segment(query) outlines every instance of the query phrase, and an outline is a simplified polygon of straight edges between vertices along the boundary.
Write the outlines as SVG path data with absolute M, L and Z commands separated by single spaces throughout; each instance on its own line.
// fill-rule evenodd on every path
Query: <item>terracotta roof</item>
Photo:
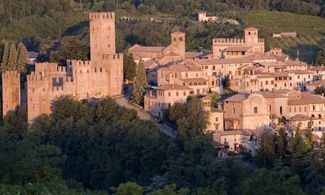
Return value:
M 307 66 L 309 65 L 301 61 L 293 60 L 288 60 L 286 61 L 285 62 L 286 66 Z
M 240 102 L 246 99 L 247 99 L 247 97 L 251 94 L 245 93 L 240 93 L 236 94 L 224 100 L 225 102 L 229 101 L 230 102 Z
M 155 89 L 160 90 L 187 90 L 191 91 L 192 89 L 186 86 L 181 85 L 177 84 L 170 84 L 166 85 L 160 86 Z
M 171 34 L 182 35 L 186 33 L 180 31 L 176 31 L 171 33 Z
M 241 63 L 249 63 L 251 62 L 252 64 L 252 60 L 245 58 L 238 58 L 222 59 L 215 58 L 211 59 L 198 59 L 197 62 L 202 65 L 220 65 L 224 64 Z
M 151 46 L 147 46 L 135 45 L 133 47 L 129 48 L 129 51 L 140 52 L 162 52 L 165 47 L 156 46 L 158 47 Z
M 271 74 L 260 74 L 255 77 L 259 78 L 274 78 L 275 76 Z
M 293 90 L 286 89 L 280 89 L 282 90 L 268 91 L 257 92 L 262 95 L 266 98 L 284 98 L 289 96 L 285 95 L 289 93 Z
M 186 52 L 185 54 L 185 58 L 190 59 L 191 59 L 202 56 L 204 54 L 200 52 Z
M 193 63 L 183 61 L 180 63 L 175 63 L 166 67 L 161 68 L 161 70 L 178 71 L 201 71 L 201 68 L 197 66 Z
M 321 85 L 325 85 L 325 79 L 321 80 L 320 80 L 312 82 L 308 84 L 305 85 L 308 85 L 316 86 Z
M 244 30 L 260 30 L 258 29 L 253 27 L 249 27 Z
M 288 119 L 291 121 L 308 121 L 314 118 L 312 118 L 312 117 L 300 114 L 297 114 Z
M 287 70 L 286 72 L 297 74 L 313 74 L 313 72 L 301 70 Z
M 313 94 L 306 92 L 302 92 L 301 95 L 302 95 L 301 98 L 293 99 L 289 99 L 288 101 L 288 105 L 301 105 L 310 104 L 325 103 L 325 98 L 322 96 Z

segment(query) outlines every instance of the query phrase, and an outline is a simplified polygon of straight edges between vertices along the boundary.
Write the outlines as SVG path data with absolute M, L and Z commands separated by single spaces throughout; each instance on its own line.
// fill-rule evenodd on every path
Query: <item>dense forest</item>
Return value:
M 161 133 L 152 121 L 141 121 L 133 110 L 128 110 L 117 105 L 114 100 L 108 98 L 101 100 L 96 104 L 92 103 L 75 101 L 68 97 L 63 97 L 53 103 L 51 115 L 44 115 L 39 117 L 32 126 L 27 126 L 25 112 L 11 112 L 6 116 L 0 129 L 0 194 L 104 194 L 108 193 L 123 194 L 317 194 L 324 192 L 325 180 L 325 139 L 323 145 L 315 151 L 310 141 L 309 133 L 298 131 L 294 138 L 287 140 L 283 130 L 277 135 L 263 129 L 261 140 L 261 146 L 255 158 L 243 150 L 239 155 L 234 155 L 230 158 L 223 158 L 214 147 L 211 136 L 202 134 L 202 129 L 206 123 L 202 117 L 195 120 L 190 120 L 204 112 L 200 103 L 195 99 L 189 99 L 187 103 L 176 105 L 170 109 L 169 115 L 177 125 L 177 131 L 179 135 L 176 139 L 168 137 Z M 176 113 L 187 112 L 188 118 Z

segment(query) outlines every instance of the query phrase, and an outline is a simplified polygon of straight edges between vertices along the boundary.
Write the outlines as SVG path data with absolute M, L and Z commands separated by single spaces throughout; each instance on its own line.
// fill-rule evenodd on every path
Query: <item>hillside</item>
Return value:
M 300 53 L 300 59 L 312 63 L 314 62 L 315 56 L 319 49 L 320 45 L 324 44 L 325 40 L 325 20 L 324 18 L 306 15 L 302 15 L 284 12 L 257 11 L 253 11 L 255 12 L 241 13 L 241 17 L 245 26 L 252 26 L 256 27 L 260 29 L 263 36 L 266 38 L 268 47 L 278 47 L 283 48 L 285 52 L 289 53 L 292 57 L 296 58 L 297 54 L 296 54 L 298 49 Z M 298 38 L 273 38 L 272 35 L 274 33 L 287 32 L 294 31 L 298 33 Z

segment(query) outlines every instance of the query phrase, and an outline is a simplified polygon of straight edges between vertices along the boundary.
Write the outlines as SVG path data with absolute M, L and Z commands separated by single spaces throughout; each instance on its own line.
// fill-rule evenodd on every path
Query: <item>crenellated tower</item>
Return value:
M 103 54 L 115 54 L 116 52 L 115 35 L 115 13 L 113 12 L 104 12 L 100 13 L 90 13 L 90 50 L 91 56 L 90 54 L 91 61 L 100 61 L 102 57 Z

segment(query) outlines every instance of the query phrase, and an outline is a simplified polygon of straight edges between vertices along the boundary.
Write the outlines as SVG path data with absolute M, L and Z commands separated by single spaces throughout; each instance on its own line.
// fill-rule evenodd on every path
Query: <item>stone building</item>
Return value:
M 250 28 L 246 28 L 244 34 L 245 34 L 244 39 L 228 38 L 219 38 L 213 39 L 213 58 L 240 58 L 244 56 L 251 55 L 255 53 L 264 53 L 265 50 L 264 45 L 264 39 L 259 38 L 258 35 L 258 29 L 251 27 Z
M 254 130 L 263 126 L 278 123 L 278 119 L 282 118 L 294 125 L 301 123 L 300 128 L 306 128 L 309 121 L 312 121 L 312 128 L 315 130 L 322 130 L 325 128 L 324 124 L 325 104 L 325 99 L 324 97 L 307 92 L 303 92 L 294 90 L 278 90 L 276 91 L 268 92 L 268 91 L 253 93 L 240 93 L 224 100 L 225 124 L 225 129 L 249 129 Z
M 136 61 L 142 60 L 145 61 L 152 59 L 159 59 L 169 57 L 170 61 L 175 60 L 180 60 L 185 59 L 185 44 L 186 42 L 185 37 L 185 33 L 178 31 L 171 33 L 171 44 L 166 47 L 157 46 L 142 46 L 137 44 L 129 48 L 128 52 L 133 54 L 134 57 Z
M 199 11 L 198 14 L 198 21 L 201 22 L 217 22 L 219 18 L 216 16 L 207 16 L 207 12 L 205 11 Z
M 68 60 L 66 66 L 60 66 L 55 63 L 35 63 L 35 69 L 27 77 L 27 98 L 28 120 L 30 123 L 37 117 L 42 114 L 49 114 L 51 110 L 52 101 L 61 96 L 70 96 L 78 100 L 94 98 L 102 98 L 108 96 L 121 96 L 123 88 L 123 54 L 116 54 L 115 45 L 115 13 L 111 12 L 104 12 L 100 13 L 90 13 L 90 47 L 91 61 Z M 16 90 L 20 88 L 20 80 L 17 85 L 17 79 L 9 79 L 12 83 L 8 83 L 8 74 L 13 78 L 19 77 L 11 73 L 3 73 L 5 93 L 3 100 L 5 106 L 3 110 L 4 113 L 13 108 L 20 105 L 19 98 L 20 93 Z M 11 85 L 8 89 L 7 85 Z

